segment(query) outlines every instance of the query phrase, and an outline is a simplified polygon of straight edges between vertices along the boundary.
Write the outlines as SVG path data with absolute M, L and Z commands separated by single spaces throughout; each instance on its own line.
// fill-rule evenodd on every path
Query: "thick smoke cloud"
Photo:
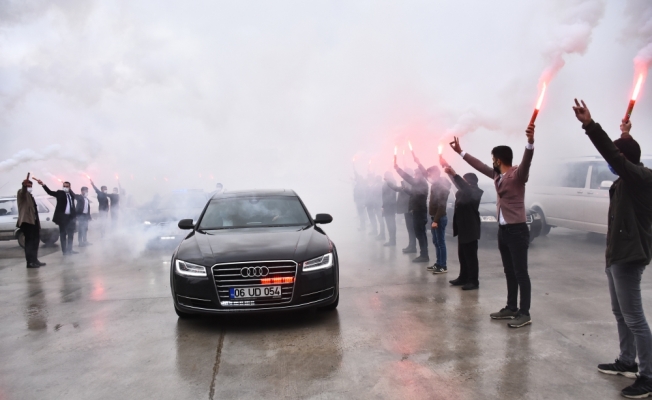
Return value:
M 625 39 L 634 41 L 642 46 L 634 58 L 636 70 L 640 72 L 647 71 L 652 63 L 652 2 L 644 0 L 628 0 L 625 12 L 628 18 L 628 23 L 625 29 Z

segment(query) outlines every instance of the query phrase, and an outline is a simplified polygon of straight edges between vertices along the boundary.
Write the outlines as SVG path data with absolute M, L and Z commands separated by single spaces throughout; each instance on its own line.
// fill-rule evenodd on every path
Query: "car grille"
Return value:
M 223 264 L 214 265 L 212 269 L 219 300 L 222 306 L 235 307 L 262 306 L 268 306 L 284 304 L 288 303 L 292 300 L 298 265 L 293 261 L 258 261 L 256 262 L 250 262 Z M 253 299 L 231 300 L 229 294 L 230 288 L 244 287 L 264 287 L 267 286 L 281 286 L 281 298 Z M 241 272 L 242 268 L 249 267 L 262 267 L 263 265 L 269 269 L 269 274 L 264 278 L 269 278 L 290 277 L 294 278 L 293 283 L 287 283 L 267 285 L 263 285 L 260 278 L 250 277 L 242 277 Z

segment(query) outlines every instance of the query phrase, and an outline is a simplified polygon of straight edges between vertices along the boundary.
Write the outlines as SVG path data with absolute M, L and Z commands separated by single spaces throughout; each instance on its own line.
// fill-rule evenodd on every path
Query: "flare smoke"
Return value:
M 641 47 L 634 59 L 635 68 L 637 72 L 644 72 L 648 70 L 652 61 L 652 2 L 645 0 L 628 0 L 626 8 L 626 13 L 629 19 L 625 33 L 626 39 L 631 39 L 641 43 Z

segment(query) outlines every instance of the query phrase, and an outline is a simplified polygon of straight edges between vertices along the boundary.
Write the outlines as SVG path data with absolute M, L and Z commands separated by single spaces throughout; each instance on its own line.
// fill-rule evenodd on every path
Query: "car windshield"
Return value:
M 280 196 L 276 197 L 247 197 L 215 199 L 210 202 L 199 225 L 199 230 L 229 229 L 240 228 L 286 226 L 304 226 L 309 224 L 310 220 L 298 198 L 294 197 Z
M 0 200 L 0 216 L 11 215 L 17 215 L 18 213 L 17 204 L 16 199 L 8 199 L 4 200 Z
M 169 209 L 186 210 L 203 209 L 207 201 L 207 196 L 202 192 L 192 192 L 175 192 L 164 197 L 156 196 L 145 208 L 156 210 L 171 210 Z

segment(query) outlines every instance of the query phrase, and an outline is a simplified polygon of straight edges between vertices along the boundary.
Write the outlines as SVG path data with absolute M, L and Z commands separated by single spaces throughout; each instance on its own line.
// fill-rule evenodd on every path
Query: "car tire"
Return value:
M 337 307 L 339 303 L 339 294 L 338 292 L 336 300 L 332 303 L 326 306 L 322 307 L 321 306 L 321 310 L 328 311 L 334 311 Z
M 58 232 L 54 232 L 47 236 L 43 236 L 40 238 L 41 242 L 47 246 L 49 246 L 53 245 L 59 240 L 59 236 Z
M 545 215 L 541 209 L 537 207 L 533 208 L 533 210 L 538 214 L 539 214 L 541 222 L 541 230 L 539 236 L 546 236 L 550 233 L 552 226 L 548 225 L 546 221 Z
M 179 318 L 182 319 L 189 319 L 194 317 L 194 314 L 188 313 L 181 311 L 175 306 L 175 311 Z
M 20 247 L 24 249 L 25 247 L 25 236 L 23 232 L 21 231 L 19 231 L 17 235 L 17 239 L 20 246 Z

